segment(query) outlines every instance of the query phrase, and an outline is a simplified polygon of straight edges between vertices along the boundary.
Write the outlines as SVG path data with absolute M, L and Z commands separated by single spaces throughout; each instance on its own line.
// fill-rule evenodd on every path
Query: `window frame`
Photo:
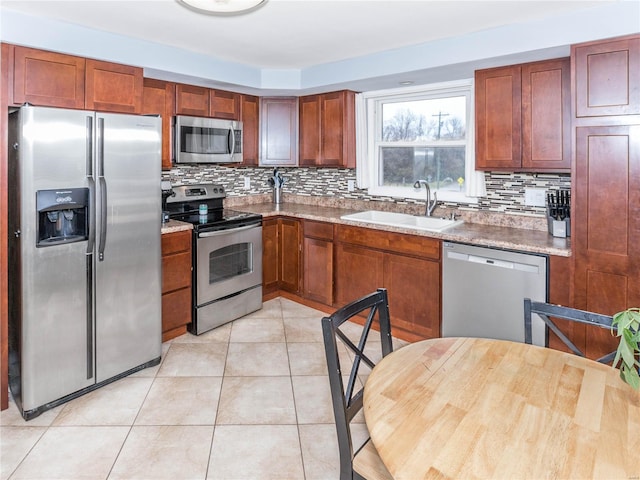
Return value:
M 368 195 L 424 200 L 425 196 L 424 188 L 382 186 L 378 184 L 381 175 L 380 148 L 391 145 L 399 147 L 406 146 L 416 147 L 416 142 L 382 142 L 382 105 L 385 103 L 459 96 L 466 96 L 466 132 L 464 141 L 447 141 L 446 146 L 465 146 L 465 186 L 462 192 L 456 192 L 448 190 L 431 190 L 438 192 L 438 200 L 443 201 L 461 203 L 477 203 L 479 198 L 467 196 L 466 192 L 469 191 L 469 182 L 474 182 L 476 176 L 469 173 L 475 172 L 475 148 L 474 101 L 473 97 L 474 85 L 473 78 L 454 81 L 368 92 L 362 94 L 365 102 L 366 112 L 366 127 L 365 132 L 359 130 L 359 134 L 366 134 L 367 157 Z M 426 145 L 421 142 L 420 146 Z

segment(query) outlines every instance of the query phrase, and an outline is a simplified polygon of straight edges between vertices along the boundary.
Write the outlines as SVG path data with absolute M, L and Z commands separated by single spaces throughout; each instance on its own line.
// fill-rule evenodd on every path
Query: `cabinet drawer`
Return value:
M 333 240 L 333 224 L 328 223 L 305 220 L 304 223 L 304 236 L 327 240 Z
M 191 288 L 185 288 L 163 295 L 162 298 L 162 331 L 165 332 L 184 325 L 191 323 Z
M 179 252 L 191 250 L 192 231 L 188 230 L 187 231 L 183 231 L 165 234 L 161 236 L 161 241 L 162 255 L 164 256 Z
M 168 292 L 192 285 L 191 284 L 191 261 L 192 261 L 190 252 L 184 252 L 162 257 L 162 267 L 163 271 L 162 278 L 162 293 Z
M 381 231 L 366 228 L 338 225 L 336 233 L 337 241 L 341 242 L 354 244 L 397 253 L 403 253 L 438 260 L 440 259 L 440 240 L 418 236 Z

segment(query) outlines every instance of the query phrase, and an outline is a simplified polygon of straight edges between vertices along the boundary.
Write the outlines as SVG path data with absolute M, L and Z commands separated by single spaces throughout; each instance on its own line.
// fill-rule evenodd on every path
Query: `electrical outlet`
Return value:
M 524 198 L 525 202 L 525 206 L 531 206 L 544 207 L 545 205 L 546 190 L 544 189 L 529 188 L 525 188 L 525 194 Z
M 249 190 L 250 188 L 250 178 L 249 176 L 245 176 L 244 179 L 244 188 L 245 190 Z
M 355 189 L 355 181 L 353 180 L 348 180 L 347 186 L 348 190 L 348 192 L 353 192 Z

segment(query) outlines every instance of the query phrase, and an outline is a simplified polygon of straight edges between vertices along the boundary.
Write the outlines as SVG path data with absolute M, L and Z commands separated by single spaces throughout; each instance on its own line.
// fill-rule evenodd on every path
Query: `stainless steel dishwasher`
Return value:
M 442 285 L 442 337 L 462 336 L 492 338 L 524 342 L 524 316 L 523 301 L 526 297 L 540 301 L 547 301 L 547 271 L 548 257 L 544 255 L 530 254 L 448 242 L 443 242 Z M 537 317 L 532 319 L 533 344 L 545 345 L 545 324 Z

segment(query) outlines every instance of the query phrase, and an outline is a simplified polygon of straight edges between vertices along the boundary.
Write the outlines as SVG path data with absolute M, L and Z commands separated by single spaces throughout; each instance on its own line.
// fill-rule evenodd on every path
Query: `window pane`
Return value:
M 453 97 L 411 101 L 393 102 L 386 102 L 382 104 L 382 140 L 386 142 L 393 141 L 426 141 L 449 140 L 461 140 L 465 138 L 466 130 L 466 96 L 456 96 Z
M 428 181 L 432 189 L 462 191 L 462 184 L 457 180 L 465 178 L 465 146 L 447 147 L 394 147 L 386 146 L 380 148 L 380 165 L 379 186 L 412 187 L 416 180 L 423 179 Z

